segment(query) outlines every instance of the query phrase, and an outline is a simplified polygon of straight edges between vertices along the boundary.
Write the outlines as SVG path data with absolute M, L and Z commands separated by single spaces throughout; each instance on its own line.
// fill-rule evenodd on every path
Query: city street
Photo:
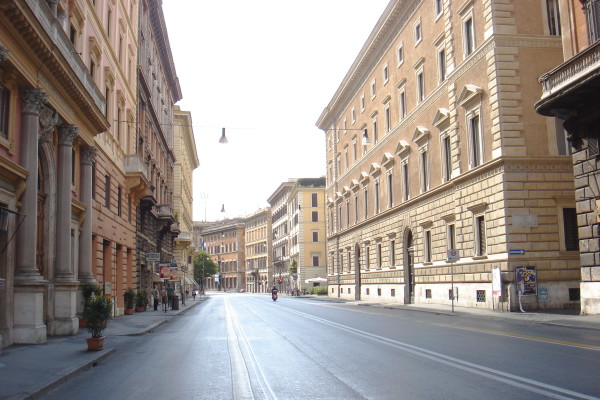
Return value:
M 358 307 L 350 302 L 338 303 L 301 298 L 282 297 L 275 303 L 266 295 L 214 293 L 207 300 L 146 335 L 119 338 L 116 352 L 100 363 L 47 393 L 44 399 L 475 399 L 599 399 L 600 341 L 598 331 L 528 323 L 506 319 L 493 319 L 419 312 L 381 307 Z

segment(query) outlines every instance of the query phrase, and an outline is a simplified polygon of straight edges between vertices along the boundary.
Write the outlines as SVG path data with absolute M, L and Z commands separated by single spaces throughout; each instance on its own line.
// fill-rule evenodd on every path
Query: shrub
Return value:
M 83 317 L 87 322 L 87 328 L 93 338 L 101 338 L 104 330 L 105 330 L 112 315 L 112 304 L 111 300 L 100 296 L 92 296 L 87 300 L 85 308 L 84 307 Z

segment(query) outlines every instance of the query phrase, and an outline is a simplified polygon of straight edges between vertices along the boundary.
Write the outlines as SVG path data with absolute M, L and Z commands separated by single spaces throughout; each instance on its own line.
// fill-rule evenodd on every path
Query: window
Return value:
M 349 227 L 351 223 L 350 216 L 350 201 L 348 200 L 346 200 L 346 225 Z
M 342 229 L 342 206 L 343 205 L 339 204 L 337 210 L 337 229 L 338 231 Z
M 347 172 L 348 171 L 350 166 L 349 161 L 349 159 L 348 150 L 347 145 L 344 150 L 344 156 L 345 168 L 345 172 Z
M 446 57 L 445 48 L 444 50 L 443 48 L 438 50 L 438 78 L 440 83 L 446 80 Z
M 311 214 L 311 221 L 314 222 L 318 222 L 318 211 L 313 211 Z
M 388 64 L 385 64 L 383 68 L 382 75 L 383 73 L 383 79 L 384 85 L 388 82 L 389 78 L 389 71 Z
M 110 175 L 106 175 L 105 178 L 105 183 L 104 204 L 107 209 L 110 209 Z
M 442 146 L 442 178 L 443 182 L 449 181 L 451 177 L 452 167 L 451 152 L 451 148 L 450 137 L 448 132 L 444 132 L 441 142 Z
M 431 244 L 431 231 L 427 229 L 424 233 L 424 262 L 429 263 L 432 261 L 432 256 L 431 251 L 432 253 Z
M 358 218 L 359 215 L 358 210 L 358 195 L 355 195 L 354 198 L 354 210 L 355 224 L 358 223 L 359 219 Z
M 434 0 L 434 6 L 435 16 L 438 17 L 442 14 L 443 10 L 443 0 Z
M 423 101 L 425 97 L 425 91 L 424 74 L 423 69 L 421 69 L 417 72 L 416 79 L 417 99 L 417 103 L 419 103 Z
M 388 205 L 388 209 L 393 207 L 394 203 L 393 181 L 393 175 L 391 171 L 387 173 L 387 183 Z
M 483 140 L 481 132 L 480 118 L 478 113 L 472 113 L 467 116 L 468 120 L 469 139 L 471 147 L 470 149 L 471 163 L 471 168 L 475 168 L 483 163 Z
M 122 187 L 120 186 L 118 186 L 117 191 L 117 215 L 120 216 L 122 215 Z
M 477 290 L 476 293 L 476 302 L 481 302 L 485 303 L 486 301 L 486 291 L 484 290 Z
M 432 294 L 431 289 L 425 289 L 425 297 L 426 299 L 430 299 L 432 298 Z
M 403 43 L 401 41 L 397 48 L 396 52 L 397 56 L 397 63 L 398 67 L 403 64 L 404 60 Z
M 10 97 L 10 90 L 0 82 L 0 137 L 7 139 L 9 135 L 8 134 L 9 125 Z
M 586 0 L 584 4 L 584 12 L 586 16 L 586 20 L 588 33 L 588 39 L 590 45 L 596 42 L 600 37 L 600 2 L 597 0 Z
M 379 199 L 380 193 L 380 187 L 378 179 L 374 184 L 374 213 L 377 214 L 380 212 L 380 203 Z
M 353 148 L 353 160 L 356 161 L 358 156 L 357 144 L 357 140 L 355 136 L 352 140 Z
M 551 119 L 554 121 L 554 126 L 557 144 L 558 152 L 559 155 L 572 155 L 572 148 L 567 138 L 566 132 L 563 125 L 563 121 L 560 119 L 555 117 Z
M 422 40 L 422 27 L 421 22 L 419 19 L 414 25 L 414 32 L 415 46 L 417 46 Z
M 550 35 L 555 36 L 561 36 L 560 16 L 559 9 L 558 0 L 546 0 L 546 6 L 548 27 L 548 31 Z
M 351 254 L 350 250 L 347 250 L 347 258 L 346 256 L 347 262 L 347 272 L 350 272 L 351 270 Z
M 381 243 L 377 243 L 376 250 L 377 248 L 377 263 L 376 268 L 381 269 L 382 265 L 382 245 Z
M 94 162 L 92 162 L 92 177 L 91 175 L 92 180 L 91 185 L 92 195 L 92 199 L 95 200 L 96 198 L 96 163 Z
M 371 83 L 371 96 L 373 99 L 376 95 L 376 80 L 373 80 Z
M 563 226 L 565 246 L 565 251 L 575 251 L 579 250 L 579 244 L 578 231 L 576 209 L 574 208 L 563 208 Z
M 475 246 L 475 252 L 476 256 L 482 256 L 486 254 L 486 239 L 485 222 L 485 218 L 483 215 L 475 216 L 475 237 L 476 241 Z
M 395 297 L 396 295 L 396 291 L 395 289 L 391 289 L 390 295 L 391 297 Z
M 370 269 L 370 247 L 367 245 L 365 249 L 365 268 L 363 269 L 367 270 Z
M 452 250 L 456 249 L 456 239 L 455 228 L 455 224 L 447 224 L 446 228 L 447 244 L 447 250 Z
M 474 27 L 472 14 L 463 20 L 463 40 L 464 54 L 465 58 L 471 54 L 472 54 L 475 49 Z
M 360 104 L 361 112 L 364 112 L 365 108 L 365 98 L 364 94 L 362 94 L 360 100 Z
M 313 231 L 312 234 L 312 242 L 318 242 L 319 240 L 319 232 L 317 231 Z
M 372 121 L 372 126 L 373 144 L 376 144 L 378 141 L 378 126 L 376 116 Z
M 428 191 L 429 187 L 429 173 L 428 152 L 426 147 L 421 149 L 419 154 L 420 162 L 420 173 L 421 193 Z
M 409 187 L 409 177 L 408 162 L 407 160 L 402 163 L 402 180 L 403 196 L 403 200 L 405 201 L 409 200 L 410 196 L 409 193 L 410 192 Z
M 406 102 L 406 96 L 404 87 L 402 87 L 399 91 L 399 116 L 400 120 L 404 119 L 406 116 L 407 111 Z
M 107 20 L 106 29 L 107 35 L 110 39 L 111 35 L 112 10 L 110 9 L 108 9 L 107 16 Z
M 351 110 L 351 120 L 353 124 L 356 120 L 356 112 L 354 106 Z
M 316 267 L 319 266 L 319 256 L 315 255 L 313 255 L 312 258 L 312 266 Z
M 390 252 L 389 258 L 390 260 L 390 266 L 395 266 L 396 262 L 395 244 L 395 240 L 391 240 L 389 244 Z
M 311 196 L 311 206 L 314 207 L 318 207 L 318 194 L 316 193 L 312 193 Z
M 384 112 L 385 126 L 385 133 L 389 133 L 391 129 L 391 113 L 389 104 L 388 102 L 385 106 Z

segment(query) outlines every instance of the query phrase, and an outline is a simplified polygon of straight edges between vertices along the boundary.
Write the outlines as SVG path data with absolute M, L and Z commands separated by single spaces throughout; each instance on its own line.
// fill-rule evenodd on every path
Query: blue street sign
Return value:
M 521 249 L 510 249 L 509 252 L 510 255 L 523 255 L 525 254 L 525 250 Z

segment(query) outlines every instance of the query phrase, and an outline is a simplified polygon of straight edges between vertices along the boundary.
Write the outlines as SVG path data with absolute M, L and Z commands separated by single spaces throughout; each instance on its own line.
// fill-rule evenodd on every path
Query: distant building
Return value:
M 269 207 L 258 211 L 246 217 L 245 222 L 245 242 L 246 278 L 246 291 L 254 293 L 265 293 L 270 291 L 273 276 L 273 272 L 271 259 L 272 255 L 271 224 L 271 211 Z
M 525 310 L 579 307 L 580 268 L 575 194 L 571 175 L 573 168 L 563 132 L 556 129 L 555 119 L 537 115 L 533 109 L 541 91 L 537 78 L 560 62 L 562 45 L 550 18 L 552 1 L 439 1 L 391 0 L 316 125 L 325 132 L 327 161 L 328 269 L 329 296 L 403 303 L 435 303 L 518 311 L 520 292 Z
M 218 267 L 218 276 L 207 279 L 205 283 L 207 290 L 215 290 L 234 291 L 238 292 L 246 288 L 245 237 L 245 223 L 243 218 L 223 220 L 204 227 L 202 235 L 208 253 L 211 259 L 217 263 Z
M 563 136 L 563 125 L 567 132 L 568 142 L 558 142 L 566 153 L 574 149 L 573 160 L 577 207 L 577 226 L 571 226 L 579 232 L 581 276 L 580 288 L 569 287 L 569 301 L 575 301 L 581 296 L 581 313 L 586 314 L 600 314 L 600 184 L 599 158 L 600 117 L 598 113 L 600 102 L 598 95 L 600 84 L 600 0 L 547 0 L 547 24 L 549 34 L 556 36 L 556 42 L 562 41 L 564 62 L 556 62 L 547 69 L 540 79 L 543 89 L 542 97 L 535 106 L 539 114 L 553 117 L 558 138 Z
M 290 192 L 287 200 L 289 217 L 290 269 L 291 288 L 299 290 L 309 289 L 314 286 L 326 285 L 326 282 L 306 282 L 307 279 L 320 278 L 326 278 L 327 274 L 326 267 L 327 263 L 326 230 L 326 220 L 325 177 L 321 178 L 301 178 L 296 180 Z
M 290 290 L 292 286 L 290 280 L 289 266 L 290 258 L 289 218 L 288 198 L 294 182 L 291 180 L 281 184 L 267 200 L 271 208 L 272 247 L 273 278 L 271 285 L 276 285 L 281 292 L 286 292 Z

